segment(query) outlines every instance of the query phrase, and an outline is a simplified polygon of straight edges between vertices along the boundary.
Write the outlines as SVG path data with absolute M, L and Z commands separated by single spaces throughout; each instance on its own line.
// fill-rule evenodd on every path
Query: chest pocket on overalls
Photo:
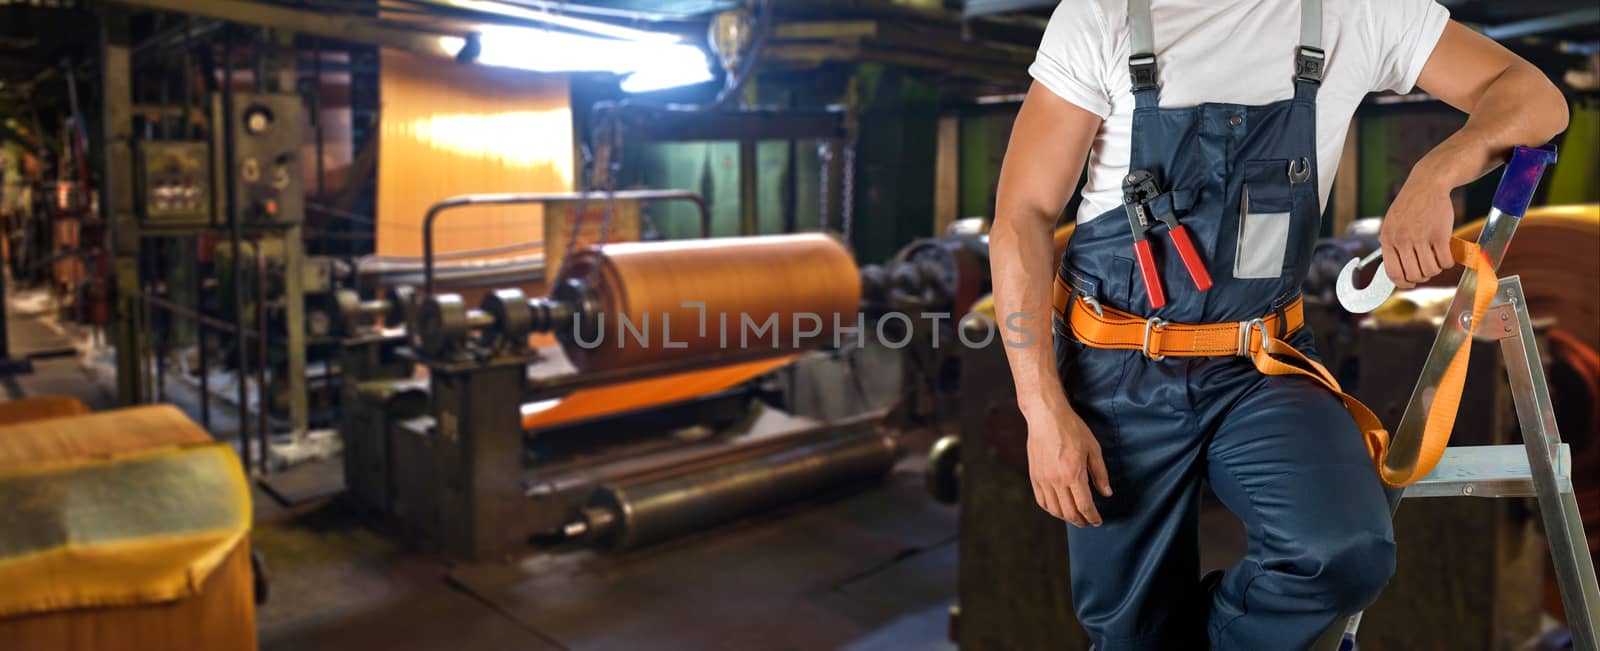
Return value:
M 1291 177 L 1290 160 L 1260 160 L 1246 162 L 1244 166 L 1245 177 L 1241 194 L 1238 239 L 1233 275 L 1240 279 L 1280 278 L 1285 272 L 1295 206 L 1295 194 Z

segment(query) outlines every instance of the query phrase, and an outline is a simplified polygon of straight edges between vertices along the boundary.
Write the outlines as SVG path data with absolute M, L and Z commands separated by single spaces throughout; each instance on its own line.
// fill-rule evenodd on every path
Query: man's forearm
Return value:
M 1053 220 L 1020 208 L 1006 207 L 1003 202 L 989 238 L 996 314 L 1004 338 L 1021 409 L 1026 417 L 1036 411 L 1057 409 L 1065 405 L 1064 394 L 1057 378 L 1052 327 L 1052 294 L 1055 274 L 1052 263 L 1053 247 L 1050 226 Z
M 1101 124 L 1100 117 L 1067 102 L 1036 84 L 1030 91 L 1015 122 L 998 182 L 995 218 L 990 235 L 990 255 L 996 314 L 1017 390 L 1019 406 L 1031 422 L 1046 422 L 1040 418 L 1069 409 L 1057 377 L 1052 328 L 1051 298 L 1054 282 L 1052 226 L 1076 187 L 1091 144 Z
M 1539 70 L 1523 61 L 1509 67 L 1491 82 L 1473 106 L 1465 107 L 1470 117 L 1465 125 L 1419 161 L 1413 175 L 1426 182 L 1435 183 L 1447 191 L 1474 181 L 1503 163 L 1512 148 L 1519 145 L 1533 146 L 1545 143 L 1565 129 L 1569 118 L 1566 102 L 1560 92 Z

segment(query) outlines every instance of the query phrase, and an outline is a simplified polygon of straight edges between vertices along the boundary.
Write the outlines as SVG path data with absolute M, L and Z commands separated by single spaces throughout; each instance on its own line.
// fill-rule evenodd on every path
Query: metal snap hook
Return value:
M 1389 299 L 1396 289 L 1386 270 L 1386 263 L 1380 263 L 1370 283 L 1365 288 L 1356 288 L 1355 283 L 1357 273 L 1383 257 L 1381 249 L 1363 258 L 1351 259 L 1341 271 L 1336 281 L 1336 293 L 1339 303 L 1347 310 L 1353 313 L 1367 313 L 1376 309 Z

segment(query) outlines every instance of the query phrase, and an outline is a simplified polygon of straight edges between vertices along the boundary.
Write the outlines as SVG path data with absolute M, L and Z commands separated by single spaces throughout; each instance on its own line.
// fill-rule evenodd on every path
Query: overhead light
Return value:
M 491 25 L 483 27 L 472 39 L 451 36 L 441 37 L 439 43 L 445 54 L 460 61 L 542 72 L 608 72 L 624 76 L 623 91 L 641 92 L 710 81 L 713 77 L 707 56 L 701 48 L 675 41 L 628 40 L 555 31 Z
M 517 18 L 624 40 L 673 43 L 683 41 L 682 37 L 674 34 L 642 30 L 545 11 L 539 11 L 503 2 L 488 0 L 450 0 L 450 4 L 467 9 Z
M 637 94 L 713 81 L 714 77 L 710 71 L 703 66 L 697 69 L 692 67 L 674 68 L 654 67 L 638 71 L 629 75 L 622 80 L 620 87 L 624 92 Z

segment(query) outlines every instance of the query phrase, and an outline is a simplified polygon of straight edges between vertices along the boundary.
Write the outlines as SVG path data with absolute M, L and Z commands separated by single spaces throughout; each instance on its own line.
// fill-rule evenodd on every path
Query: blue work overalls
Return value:
M 1262 375 L 1246 357 L 1152 358 L 1139 351 L 1091 348 L 1076 340 L 1058 318 L 1055 337 L 1059 374 L 1071 403 L 1098 437 L 1115 495 L 1095 498 L 1104 526 L 1070 530 L 1071 587 L 1078 617 L 1099 650 L 1207 648 L 1271 651 L 1307 648 L 1334 620 L 1369 606 L 1394 572 L 1394 545 L 1387 499 L 1356 426 L 1338 397 L 1302 377 Z M 1190 108 L 1159 108 L 1148 0 L 1130 0 L 1135 104 L 1130 171 L 1149 170 L 1163 186 L 1151 209 L 1175 213 L 1206 262 L 1215 287 L 1199 292 L 1161 226 L 1149 235 L 1168 300 L 1153 310 L 1135 262 L 1133 232 L 1122 207 L 1078 226 L 1061 263 L 1060 274 L 1074 292 L 1135 315 L 1193 324 L 1249 321 L 1277 311 L 1297 299 L 1320 227 L 1315 108 L 1322 68 L 1320 1 L 1302 0 L 1303 27 L 1292 99 L 1261 106 L 1210 103 Z M 1200 585 L 1197 525 L 1201 478 L 1247 527 L 1248 554 L 1217 581 Z M 1314 359 L 1311 333 L 1305 329 L 1276 334 Z

